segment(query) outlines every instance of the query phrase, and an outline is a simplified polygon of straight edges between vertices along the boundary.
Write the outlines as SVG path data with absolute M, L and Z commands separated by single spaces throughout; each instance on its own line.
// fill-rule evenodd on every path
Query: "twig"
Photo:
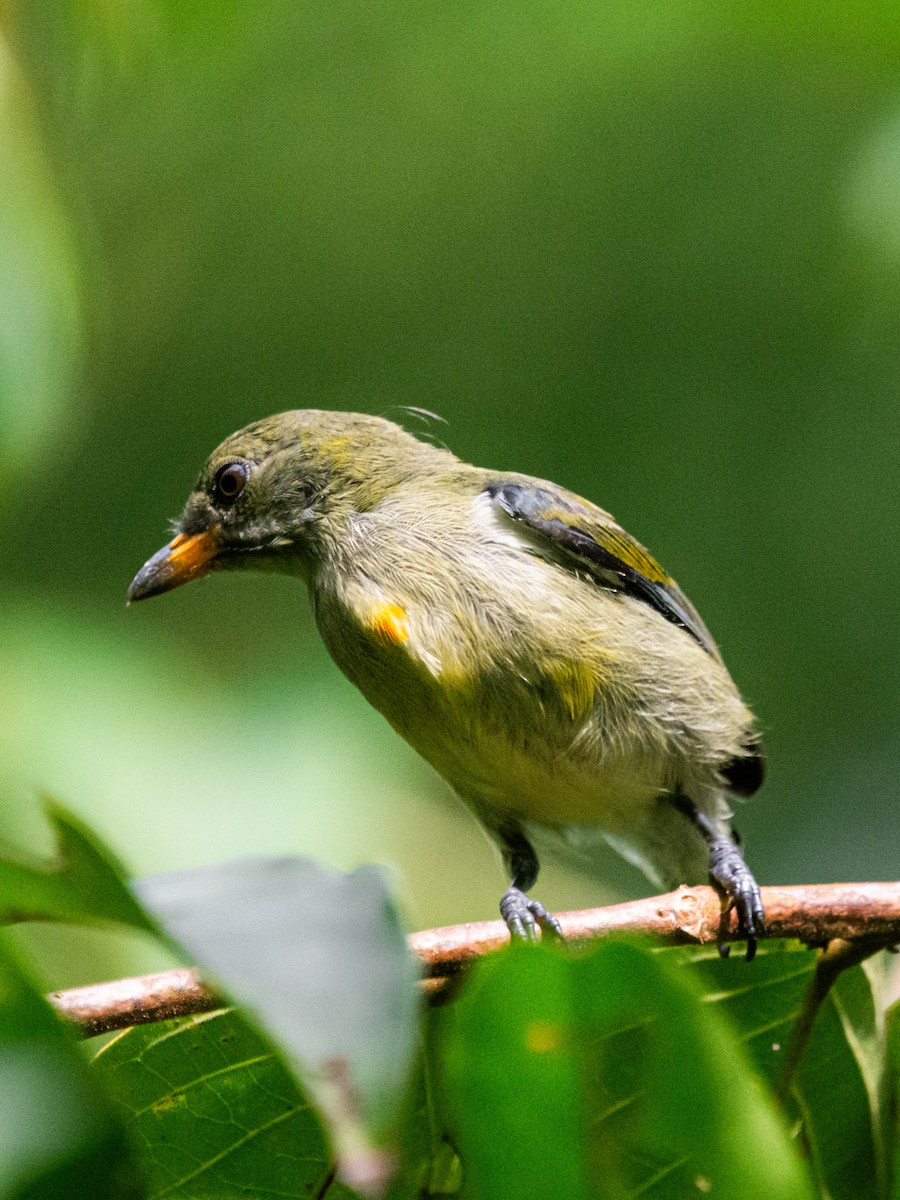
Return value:
M 775 1086 L 775 1099 L 781 1106 L 785 1105 L 820 1009 L 835 982 L 843 971 L 861 963 L 873 954 L 885 948 L 883 943 L 871 943 L 864 939 L 854 942 L 836 938 L 824 948 L 818 958 L 814 974 L 807 991 L 802 1008 L 791 1032 L 787 1048 Z
M 819 885 L 762 888 L 767 923 L 766 938 L 796 939 L 822 947 L 836 939 L 864 944 L 868 954 L 877 947 L 900 943 L 900 882 Z M 225 1004 L 191 969 L 182 969 L 53 993 L 49 999 L 60 1014 L 77 1023 L 85 1037 L 129 1026 L 209 1011 Z M 669 945 L 714 943 L 720 935 L 723 901 L 708 887 L 681 888 L 672 893 L 622 904 L 558 915 L 567 941 L 575 944 L 618 933 L 642 934 Z M 504 923 L 498 920 L 433 929 L 410 935 L 410 947 L 423 964 L 425 992 L 434 997 L 470 961 L 505 945 L 509 938 Z M 739 940 L 736 919 L 732 913 L 727 940 Z
M 212 1011 L 226 1003 L 201 981 L 198 972 L 191 968 L 180 968 L 157 974 L 128 978 L 51 993 L 48 999 L 57 1012 L 78 1025 L 83 1036 L 90 1037 L 139 1024 L 157 1022 Z

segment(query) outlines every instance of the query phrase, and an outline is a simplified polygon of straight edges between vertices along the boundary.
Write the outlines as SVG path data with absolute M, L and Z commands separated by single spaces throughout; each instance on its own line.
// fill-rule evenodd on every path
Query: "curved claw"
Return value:
M 746 959 L 750 962 L 755 956 L 758 938 L 765 933 L 765 917 L 760 890 L 744 859 L 738 835 L 734 831 L 729 838 L 722 825 L 699 810 L 694 802 L 680 791 L 671 796 L 672 804 L 692 823 L 707 843 L 709 854 L 709 873 L 712 884 L 727 901 L 727 907 L 722 911 L 718 950 L 721 957 L 728 957 L 729 949 L 725 942 L 730 913 L 734 909 L 738 915 L 738 932 L 747 939 Z
M 529 899 L 529 908 L 540 928 L 555 940 L 563 941 L 563 933 L 559 920 L 538 901 Z
M 511 941 L 537 942 L 537 927 L 555 939 L 562 939 L 562 931 L 559 920 L 538 901 L 531 899 L 520 889 L 510 885 L 500 900 L 500 913 L 509 930 Z
M 757 941 L 765 932 L 765 917 L 760 890 L 737 845 L 726 838 L 716 839 L 710 848 L 710 876 L 713 883 L 729 900 L 728 907 L 723 915 L 724 920 L 732 910 L 737 911 L 739 932 L 747 939 L 746 961 L 752 961 L 756 953 Z M 720 941 L 719 952 L 722 957 L 728 957 L 728 948 Z

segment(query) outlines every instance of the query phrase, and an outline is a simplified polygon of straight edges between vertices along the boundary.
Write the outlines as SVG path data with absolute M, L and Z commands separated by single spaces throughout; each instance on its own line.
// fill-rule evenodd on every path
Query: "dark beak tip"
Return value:
M 136 574 L 129 587 L 126 596 L 126 605 L 164 593 L 205 575 L 214 567 L 214 560 L 218 551 L 218 525 L 191 535 L 179 534 L 149 559 Z
M 152 586 L 151 580 L 144 578 L 144 569 L 142 569 L 132 581 L 128 588 L 126 595 L 126 607 L 155 594 L 156 590 Z
M 134 603 L 165 591 L 171 586 L 172 574 L 168 561 L 169 557 L 169 546 L 167 545 L 154 554 L 138 571 L 128 588 L 126 595 L 126 605 L 129 606 Z

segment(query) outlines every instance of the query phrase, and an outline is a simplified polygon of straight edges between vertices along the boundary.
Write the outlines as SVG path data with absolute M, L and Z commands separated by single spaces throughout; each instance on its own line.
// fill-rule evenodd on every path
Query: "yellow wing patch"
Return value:
M 407 613 L 399 605 L 392 603 L 384 603 L 373 610 L 369 622 L 371 628 L 377 638 L 385 644 L 394 645 L 401 645 L 407 642 L 409 638 L 409 619 Z
M 594 505 L 571 492 L 572 499 L 583 507 L 561 504 L 549 504 L 540 509 L 539 514 L 541 521 L 558 521 L 572 530 L 589 536 L 602 548 L 651 581 L 663 585 L 671 584 L 673 581 L 662 567 L 644 548 L 614 522 L 612 518 L 596 509 Z
M 654 558 L 641 546 L 623 531 L 609 528 L 595 534 L 597 542 L 623 562 L 637 571 L 652 582 L 663 585 L 673 584 L 673 580 Z

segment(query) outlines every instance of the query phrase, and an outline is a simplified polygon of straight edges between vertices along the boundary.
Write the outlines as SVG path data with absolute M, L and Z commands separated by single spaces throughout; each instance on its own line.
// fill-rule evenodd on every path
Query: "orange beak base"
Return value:
M 208 530 L 192 535 L 179 534 L 145 563 L 132 581 L 127 594 L 127 604 L 166 592 L 209 573 L 219 549 L 219 525 L 214 525 Z

